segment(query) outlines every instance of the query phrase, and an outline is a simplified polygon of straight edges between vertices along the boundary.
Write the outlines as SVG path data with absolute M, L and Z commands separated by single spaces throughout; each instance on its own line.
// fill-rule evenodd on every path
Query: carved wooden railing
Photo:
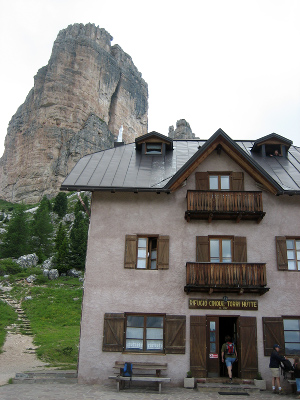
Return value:
M 220 288 L 223 292 L 226 288 L 230 291 L 239 291 L 243 292 L 256 291 L 253 289 L 261 289 L 265 288 L 267 284 L 266 271 L 266 264 L 260 263 L 192 263 L 188 262 L 186 265 L 186 284 L 185 291 L 205 291 L 204 289 L 210 288 L 213 290 Z
M 256 191 L 193 191 L 189 190 L 187 193 L 187 206 L 186 217 L 187 219 L 194 218 L 202 218 L 202 215 L 209 215 L 214 218 L 218 215 L 220 217 L 227 217 L 231 214 L 234 218 L 240 214 L 240 218 L 246 217 L 247 218 L 260 220 L 264 217 L 262 198 L 262 192 Z

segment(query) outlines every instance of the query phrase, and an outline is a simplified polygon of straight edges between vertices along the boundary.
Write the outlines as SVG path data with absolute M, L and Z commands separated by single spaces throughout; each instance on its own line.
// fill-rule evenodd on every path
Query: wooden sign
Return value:
M 247 310 L 251 311 L 253 310 L 258 311 L 258 300 L 229 300 L 225 301 L 221 299 L 194 299 L 190 298 L 189 301 L 189 309 L 204 309 L 227 310 L 242 310 L 247 311 Z

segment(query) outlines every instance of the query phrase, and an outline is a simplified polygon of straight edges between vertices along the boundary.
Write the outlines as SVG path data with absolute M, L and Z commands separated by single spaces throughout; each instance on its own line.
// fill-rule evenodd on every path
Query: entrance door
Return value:
M 238 356 L 238 361 L 233 364 L 233 376 L 246 379 L 252 379 L 256 377 L 258 371 L 256 317 L 208 316 L 190 316 L 190 368 L 195 378 L 210 377 L 228 377 L 227 369 L 221 358 L 221 349 L 222 345 L 225 341 L 225 336 L 230 335 L 236 345 Z
M 222 346 L 225 342 L 225 337 L 230 336 L 236 347 L 238 350 L 239 346 L 237 335 L 237 323 L 238 317 L 219 317 L 219 336 L 220 358 L 220 377 L 228 377 L 227 369 L 225 363 L 222 363 L 221 350 Z M 238 365 L 238 361 L 234 363 L 233 362 L 232 371 L 234 377 L 239 377 Z

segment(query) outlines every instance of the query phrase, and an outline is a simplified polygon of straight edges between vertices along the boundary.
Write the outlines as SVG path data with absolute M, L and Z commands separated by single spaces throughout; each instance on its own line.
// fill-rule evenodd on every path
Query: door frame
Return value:
M 237 340 L 236 345 L 238 357 L 238 369 L 237 374 L 239 378 L 245 378 L 249 379 L 257 376 L 258 368 L 257 341 L 257 317 L 253 316 L 229 315 L 216 315 L 209 314 L 205 315 L 190 315 L 190 369 L 196 378 L 206 378 L 208 375 L 208 371 L 209 363 L 208 363 L 210 339 L 208 333 L 208 318 L 210 317 L 219 319 L 222 318 L 236 318 L 237 330 Z M 221 364 L 220 353 L 220 348 L 219 351 L 219 361 Z M 220 331 L 220 323 L 219 326 L 219 333 Z M 251 343 L 249 344 L 249 339 Z

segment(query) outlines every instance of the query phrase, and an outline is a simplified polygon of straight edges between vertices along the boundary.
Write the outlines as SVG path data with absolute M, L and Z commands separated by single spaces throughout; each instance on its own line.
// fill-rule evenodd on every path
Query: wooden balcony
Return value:
M 214 292 L 231 293 L 258 293 L 261 295 L 265 293 L 270 289 L 265 286 L 267 285 L 266 272 L 266 265 L 261 263 L 210 263 L 206 262 L 202 263 L 192 263 L 188 262 L 186 265 L 186 285 L 183 290 L 186 292 L 207 292 L 210 294 Z
M 210 223 L 213 219 L 220 220 L 226 219 L 229 220 L 236 220 L 238 223 L 241 219 L 246 220 L 255 220 L 259 223 L 264 216 L 262 200 L 262 192 L 256 191 L 195 191 L 187 190 L 187 210 L 185 213 L 185 217 L 188 222 L 192 219 L 208 220 Z

